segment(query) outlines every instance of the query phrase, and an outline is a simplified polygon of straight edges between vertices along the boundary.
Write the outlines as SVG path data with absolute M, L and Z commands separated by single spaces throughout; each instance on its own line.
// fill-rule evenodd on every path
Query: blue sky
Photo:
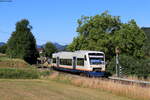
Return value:
M 32 31 L 36 39 L 38 45 L 39 44 L 43 44 L 47 42 L 47 41 L 56 42 L 62 44 L 68 44 L 72 42 L 73 38 L 73 37 L 77 36 L 76 30 L 77 24 L 77 19 L 78 19 L 83 15 L 89 16 L 93 16 L 97 14 L 99 14 L 107 10 L 109 11 L 109 13 L 115 16 L 120 16 L 122 21 L 123 22 L 127 22 L 132 19 L 135 19 L 140 27 L 150 27 L 150 0 L 12 0 L 12 2 L 0 2 L 0 41 L 7 42 L 7 41 L 11 35 L 11 34 L 15 29 L 15 23 L 20 20 L 25 18 L 29 20 L 31 25 L 33 26 L 33 30 Z

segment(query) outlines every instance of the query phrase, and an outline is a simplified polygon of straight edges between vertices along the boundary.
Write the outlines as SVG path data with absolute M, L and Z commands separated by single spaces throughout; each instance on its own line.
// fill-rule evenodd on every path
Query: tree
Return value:
M 54 47 L 53 43 L 49 42 L 47 42 L 45 46 L 45 53 L 46 57 L 50 57 L 51 58 L 52 57 L 52 53 L 56 52 L 57 50 L 55 46 Z
M 147 39 L 143 48 L 144 48 L 145 56 L 150 57 L 150 27 L 142 27 L 142 30 L 146 33 Z
M 7 45 L 8 44 L 3 44 L 5 45 L 0 46 L 0 53 L 4 53 L 5 54 L 6 53 Z
M 23 59 L 29 63 L 31 64 L 36 63 L 37 58 L 38 54 L 37 50 L 36 49 L 36 41 L 31 31 L 32 27 L 31 25 L 30 27 L 29 21 L 26 19 L 24 19 L 16 23 L 16 30 L 14 31 L 9 39 L 7 45 L 8 43 L 7 54 L 10 56 L 8 57 L 15 58 L 19 58 Z
M 122 24 L 122 28 L 120 30 L 116 31 L 116 32 L 113 37 L 114 43 L 117 46 L 121 49 L 121 52 L 132 56 L 140 58 L 144 56 L 144 52 L 143 47 L 145 43 L 146 38 L 147 38 L 143 30 L 140 29 L 142 28 L 139 28 L 134 20 L 129 21 L 127 24 Z
M 81 19 L 78 20 L 78 26 L 77 28 L 78 36 L 74 38 L 73 42 L 67 47 L 69 51 L 82 50 L 94 50 L 101 51 L 105 52 L 107 61 L 108 60 L 111 60 L 115 54 L 115 48 L 118 47 L 121 49 L 121 53 L 137 57 L 140 57 L 144 56 L 143 47 L 146 37 L 144 32 L 139 28 L 134 20 L 129 21 L 127 24 L 122 23 L 119 16 L 112 16 L 106 12 L 102 13 L 102 14 L 89 17 L 87 16 L 82 16 Z
M 112 36 L 115 32 L 116 31 L 120 29 L 122 23 L 121 22 L 118 16 L 112 16 L 110 15 L 106 12 L 103 13 L 99 15 L 89 17 L 85 16 L 82 16 L 81 19 L 78 20 L 78 25 L 77 29 L 78 35 L 68 47 L 68 50 L 74 51 L 77 50 L 91 50 L 104 51 L 106 54 L 107 59 L 110 59 L 114 54 L 114 48 L 115 48 L 113 44 L 112 43 Z
M 145 70 L 142 70 L 145 68 L 147 69 L 150 67 L 147 67 L 149 63 L 148 64 L 149 59 L 145 64 L 140 64 L 140 58 L 144 58 L 145 51 L 149 51 L 149 48 L 145 44 L 147 37 L 143 31 L 136 23 L 133 19 L 127 23 L 122 23 L 119 16 L 113 16 L 109 14 L 106 12 L 102 13 L 102 14 L 89 17 L 87 16 L 82 16 L 78 21 L 78 26 L 77 28 L 78 36 L 74 38 L 72 43 L 66 48 L 71 51 L 80 50 L 90 50 L 103 51 L 106 55 L 106 60 L 110 62 L 109 63 L 108 70 L 113 73 L 115 70 L 115 63 L 114 59 L 115 53 L 115 48 L 118 47 L 121 51 L 120 62 L 121 64 L 124 68 L 125 73 L 127 73 L 127 75 L 136 75 L 140 77 L 145 77 L 145 79 L 148 75 L 149 71 Z M 142 66 L 146 66 L 144 68 Z M 146 43 L 149 44 L 149 42 Z

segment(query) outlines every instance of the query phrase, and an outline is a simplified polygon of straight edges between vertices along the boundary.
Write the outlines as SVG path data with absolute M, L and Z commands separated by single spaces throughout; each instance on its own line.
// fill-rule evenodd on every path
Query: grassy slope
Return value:
M 0 82 L 0 100 L 131 100 L 131 99 L 114 95 L 110 93 L 106 92 L 99 91 L 95 89 L 82 88 L 71 85 L 69 85 L 64 83 L 60 83 L 55 81 L 47 80 L 17 80 L 5 79 L 1 79 Z
M 29 67 L 29 64 L 24 61 L 25 60 L 17 59 L 12 59 L 8 58 L 5 54 L 0 54 L 0 68 L 3 68 L 1 67 L 6 68 L 6 67 L 9 68 L 7 67 L 12 68 L 24 68 Z

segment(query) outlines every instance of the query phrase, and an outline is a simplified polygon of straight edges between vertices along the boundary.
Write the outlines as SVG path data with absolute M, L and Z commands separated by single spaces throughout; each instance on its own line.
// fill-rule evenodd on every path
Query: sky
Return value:
M 30 21 L 30 25 L 33 27 L 32 32 L 36 39 L 38 45 L 39 44 L 40 45 L 45 43 L 49 41 L 58 43 L 64 45 L 71 43 L 74 37 L 77 36 L 76 27 L 77 29 L 77 21 L 82 15 L 89 16 L 93 16 L 97 14 L 100 14 L 105 11 L 108 11 L 111 15 L 116 16 L 120 16 L 122 21 L 122 22 L 126 23 L 132 19 L 135 19 L 137 23 L 140 27 L 150 27 L 150 0 L 12 0 L 12 2 L 1 2 L 5 0 L 0 0 L 0 38 L 0 42 L 7 42 L 7 41 L 10 37 L 13 31 L 15 31 L 15 24 L 22 19 L 27 19 Z

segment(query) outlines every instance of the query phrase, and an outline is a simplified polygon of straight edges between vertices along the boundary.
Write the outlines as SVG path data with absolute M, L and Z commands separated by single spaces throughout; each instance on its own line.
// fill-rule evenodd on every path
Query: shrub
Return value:
M 147 78 L 149 76 L 150 70 L 150 59 L 141 59 L 143 60 L 135 58 L 131 56 L 124 55 L 120 55 L 119 57 L 119 61 L 120 65 L 122 68 L 122 75 L 128 76 L 130 75 L 134 76 L 138 76 L 140 78 Z M 116 67 L 115 56 L 108 65 L 107 70 L 107 71 L 112 73 L 113 74 L 115 73 L 116 69 L 115 65 Z
M 40 77 L 40 75 L 38 71 L 34 69 L 24 69 L 10 68 L 0 68 L 0 78 L 15 79 L 36 79 Z
M 145 79 L 149 77 L 148 76 L 150 77 L 150 59 L 142 59 L 141 61 L 140 59 L 136 69 L 136 74 L 140 79 L 141 77 Z
M 51 72 L 48 70 L 46 71 L 44 71 L 40 72 L 40 76 L 45 76 L 43 77 L 50 75 Z

